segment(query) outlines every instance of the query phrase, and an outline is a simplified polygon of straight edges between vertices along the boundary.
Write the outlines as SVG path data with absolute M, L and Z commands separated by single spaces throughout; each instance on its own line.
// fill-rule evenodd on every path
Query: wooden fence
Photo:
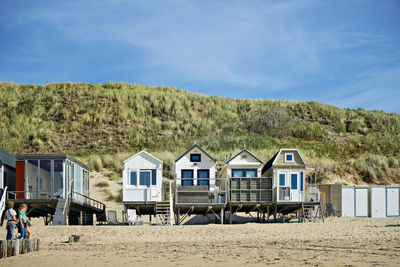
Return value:
M 24 254 L 35 251 L 39 251 L 40 245 L 40 241 L 39 239 L 27 240 L 19 239 L 15 239 L 17 240 L 0 240 L 0 259 L 3 258 L 20 255 L 20 254 Z

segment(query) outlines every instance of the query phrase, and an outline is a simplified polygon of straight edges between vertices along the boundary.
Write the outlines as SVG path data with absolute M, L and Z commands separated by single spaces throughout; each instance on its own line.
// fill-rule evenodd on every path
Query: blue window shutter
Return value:
M 285 186 L 285 174 L 279 174 L 279 185 L 281 186 Z
M 157 183 L 157 176 L 156 169 L 152 169 L 152 185 L 156 185 Z
M 297 181 L 298 175 L 296 174 L 291 174 L 291 189 L 296 190 L 297 190 L 298 186 L 297 188 Z
M 138 173 L 134 172 L 129 173 L 131 174 L 130 177 L 130 185 L 135 185 L 136 187 L 137 183 L 137 174 Z
M 301 185 L 300 190 L 303 191 L 304 191 L 304 172 L 300 172 Z

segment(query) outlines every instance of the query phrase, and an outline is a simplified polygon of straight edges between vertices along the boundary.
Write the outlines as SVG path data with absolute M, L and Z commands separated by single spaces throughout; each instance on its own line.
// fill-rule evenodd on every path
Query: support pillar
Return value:
M 221 211 L 220 220 L 221 218 L 221 225 L 225 224 L 224 223 L 224 208 L 222 208 Z
M 233 215 L 232 212 L 232 206 L 230 206 L 229 215 L 229 223 L 232 224 Z
M 274 214 L 273 212 L 274 220 L 275 224 L 277 221 L 277 206 L 275 203 L 274 210 Z

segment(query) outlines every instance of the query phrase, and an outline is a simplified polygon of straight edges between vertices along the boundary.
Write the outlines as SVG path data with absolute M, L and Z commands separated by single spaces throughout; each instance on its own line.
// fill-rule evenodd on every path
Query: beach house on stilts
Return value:
M 302 216 L 306 216 L 308 212 L 312 212 L 316 206 L 319 210 L 320 214 L 322 214 L 322 208 L 317 198 L 318 194 L 313 195 L 313 185 L 310 183 L 306 183 L 306 176 L 310 176 L 309 174 L 315 170 L 308 168 L 305 160 L 299 149 L 280 149 L 264 166 L 262 170 L 262 176 L 267 177 L 273 177 L 273 187 L 274 217 L 276 218 L 277 213 L 285 215 L 300 209 Z
M 216 166 L 217 161 L 199 146 L 196 144 L 176 159 L 174 164 L 175 180 L 175 216 L 176 224 L 180 224 L 185 218 L 193 214 L 202 214 L 211 220 L 208 216 L 211 212 L 223 224 L 223 214 L 226 204 L 226 179 L 215 178 Z
M 166 200 L 162 190 L 163 188 L 165 192 L 165 187 L 162 187 L 162 174 L 163 162 L 149 153 L 143 150 L 124 161 L 123 180 L 123 201 L 125 209 L 135 209 L 137 215 L 141 216 L 142 215 L 153 215 L 156 217 L 156 223 L 159 218 L 162 224 L 170 224 L 170 204 Z
M 16 170 L 15 191 L 8 191 L 8 197 L 14 201 L 17 207 L 22 203 L 27 203 L 30 209 L 29 216 L 34 217 L 45 217 L 45 224 L 52 223 L 53 225 L 78 224 L 93 224 L 93 214 L 96 214 L 98 220 L 105 218 L 105 205 L 98 201 L 89 197 L 89 168 L 74 158 L 67 154 L 16 154 Z
M 227 209 L 229 210 L 229 222 L 232 223 L 232 215 L 238 212 L 245 212 L 251 215 L 251 212 L 257 212 L 257 221 L 260 221 L 261 215 L 265 215 L 266 211 L 267 214 L 272 203 L 272 177 L 263 177 L 261 173 L 263 165 L 262 161 L 246 149 L 244 148 L 233 157 L 227 157 L 226 161 L 220 173 L 219 177 L 224 177 L 227 179 L 228 199 Z

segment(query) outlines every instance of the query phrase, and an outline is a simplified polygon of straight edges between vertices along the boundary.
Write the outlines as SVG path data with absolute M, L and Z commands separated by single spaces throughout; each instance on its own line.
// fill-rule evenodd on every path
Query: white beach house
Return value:
M 163 162 L 147 152 L 143 150 L 124 161 L 123 180 L 123 200 L 124 204 L 133 203 L 139 203 L 158 202 L 162 200 L 162 170 Z

